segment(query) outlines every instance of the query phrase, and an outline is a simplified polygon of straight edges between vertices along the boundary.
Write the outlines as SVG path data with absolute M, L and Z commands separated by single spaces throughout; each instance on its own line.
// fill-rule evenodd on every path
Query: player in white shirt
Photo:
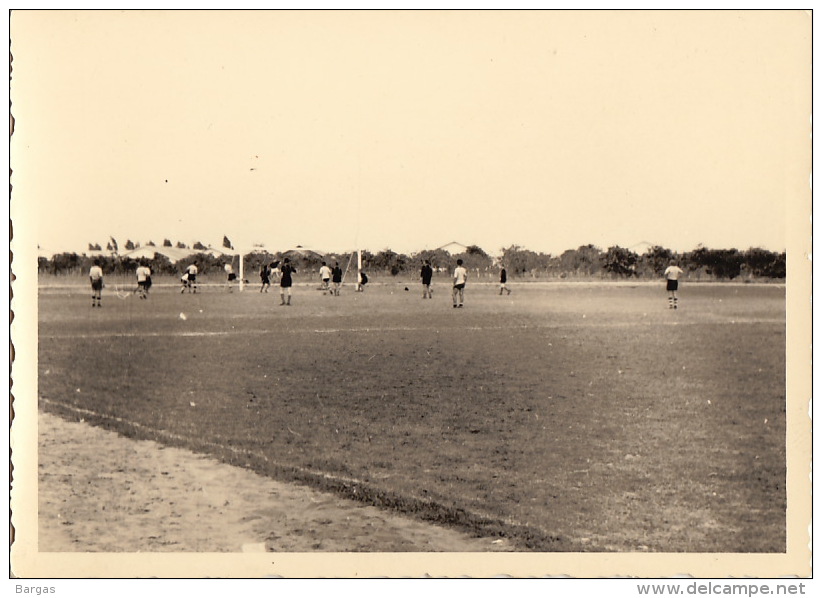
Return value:
M 102 289 L 104 285 L 103 278 L 103 272 L 99 260 L 94 260 L 93 266 L 90 269 L 89 276 L 92 292 L 92 307 L 101 307 L 101 299 Z
M 181 289 L 181 293 L 184 293 L 187 288 L 190 293 L 196 293 L 197 289 L 196 281 L 196 277 L 198 273 L 196 262 L 191 264 L 187 267 L 181 280 L 182 280 L 183 285 Z
M 137 292 L 139 295 L 140 299 L 147 299 L 148 292 L 151 285 L 151 271 L 149 267 L 143 263 L 136 269 L 137 282 L 138 286 Z
M 227 280 L 226 285 L 228 292 L 233 292 L 233 286 L 236 279 L 236 275 L 234 272 L 232 263 L 227 263 L 223 266 L 227 276 Z
M 456 308 L 462 308 L 464 301 L 464 290 L 467 279 L 467 270 L 463 266 L 463 261 L 459 258 L 453 275 L 453 287 L 452 291 L 453 307 Z
M 332 274 L 331 268 L 327 266 L 326 262 L 323 262 L 319 271 L 320 277 L 322 281 L 322 288 L 323 294 L 327 294 L 330 290 L 329 284 Z
M 677 309 L 678 297 L 677 298 L 678 284 L 678 278 L 685 272 L 676 265 L 676 261 L 672 260 L 669 266 L 665 269 L 664 274 L 666 278 L 666 289 L 668 292 L 668 301 L 669 309 Z
M 275 283 L 279 284 L 282 274 L 280 267 L 280 261 L 278 260 L 270 263 L 270 279 L 274 281 Z

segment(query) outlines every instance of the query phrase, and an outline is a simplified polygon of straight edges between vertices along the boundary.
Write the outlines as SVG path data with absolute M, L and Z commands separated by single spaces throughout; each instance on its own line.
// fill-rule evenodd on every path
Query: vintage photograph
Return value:
M 810 565 L 811 20 L 809 11 L 538 10 L 188 11 L 21 10 L 10 13 L 12 452 L 12 570 L 21 577 L 450 576 L 806 576 Z

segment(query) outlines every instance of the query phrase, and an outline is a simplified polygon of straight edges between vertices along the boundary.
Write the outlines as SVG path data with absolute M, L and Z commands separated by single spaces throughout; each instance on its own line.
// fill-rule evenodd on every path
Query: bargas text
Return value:
M 24 586 L 19 584 L 15 586 L 15 593 L 18 594 L 22 593 L 25 594 L 34 594 L 38 595 L 45 594 L 56 593 L 55 587 L 51 586 Z

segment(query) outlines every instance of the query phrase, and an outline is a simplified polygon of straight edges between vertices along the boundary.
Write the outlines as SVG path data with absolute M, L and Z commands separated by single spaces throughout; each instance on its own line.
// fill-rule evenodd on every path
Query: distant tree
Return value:
M 362 266 L 363 268 L 370 269 L 374 267 L 373 262 L 375 257 L 373 253 L 367 250 L 361 250 L 361 254 Z
M 535 256 L 534 252 L 523 248 L 517 245 L 511 245 L 510 247 L 502 249 L 502 259 L 510 276 L 516 274 L 520 275 L 529 271 L 534 267 L 535 261 Z
M 203 251 L 207 250 L 208 248 L 200 242 L 196 241 L 192 247 L 194 250 Z
M 276 260 L 283 260 L 281 255 L 268 253 L 267 251 L 254 251 L 244 255 L 243 258 L 245 266 L 245 277 L 250 280 L 249 273 L 254 274 L 259 272 L 263 264 L 269 264 Z
M 150 241 L 147 242 L 147 246 L 155 247 L 156 246 L 154 242 L 150 240 Z
M 657 245 L 649 248 L 640 258 L 640 262 L 655 276 L 661 276 L 674 257 L 674 253 L 668 249 Z
M 786 266 L 785 253 L 778 254 L 761 248 L 750 248 L 742 254 L 745 269 L 753 276 L 761 277 L 782 278 L 786 277 Z
M 688 262 L 689 269 L 704 268 L 706 273 L 717 278 L 722 278 L 733 279 L 739 276 L 743 262 L 743 257 L 737 249 L 730 249 L 714 250 L 701 247 L 699 247 L 685 256 Z
M 223 242 L 223 247 L 225 248 L 232 249 L 233 251 L 234 248 L 227 236 L 224 235 Z
M 774 261 L 765 271 L 765 275 L 774 278 L 786 278 L 786 252 L 780 252 L 776 257 Z
M 163 247 L 173 247 L 173 246 L 172 242 L 168 239 L 164 239 L 163 243 Z
M 131 250 L 135 249 L 135 246 L 133 242 L 129 239 L 128 239 L 125 246 L 126 250 Z
M 168 257 L 158 253 L 155 253 L 153 258 L 147 263 L 152 272 L 156 274 L 176 274 L 177 270 L 174 264 L 170 261 Z
M 54 274 L 68 274 L 80 270 L 82 263 L 80 257 L 75 253 L 64 252 L 53 256 L 52 261 L 52 269 Z
M 454 256 L 452 261 L 454 262 L 458 259 L 462 259 L 465 267 L 470 270 L 474 270 L 485 271 L 492 265 L 493 261 L 487 254 L 486 252 L 476 245 L 468 246 L 465 251 Z
M 115 251 L 115 249 L 113 245 L 109 242 L 108 244 L 107 242 L 107 250 L 111 252 Z
M 110 242 L 112 249 L 112 251 L 118 251 L 118 244 L 115 238 L 111 237 L 110 238 Z
M 179 240 L 176 244 L 176 247 L 182 249 L 186 249 L 188 248 L 187 245 L 180 241 Z
M 409 259 L 410 263 L 414 263 L 415 267 L 421 264 L 424 260 L 428 260 L 434 269 L 441 268 L 448 268 L 453 260 L 450 254 L 441 248 L 433 250 L 424 250 L 413 254 Z
M 639 256 L 634 252 L 628 249 L 617 246 L 611 246 L 602 257 L 602 266 L 604 270 L 617 276 L 626 277 L 634 276 L 637 274 L 636 270 L 636 266 Z
M 572 272 L 577 275 L 592 275 L 600 270 L 601 264 L 601 250 L 590 244 L 578 248 L 574 250 L 566 250 L 560 257 L 560 264 L 561 270 L 565 273 Z
M 101 244 L 97 244 L 89 243 L 88 246 L 88 250 L 91 251 L 99 251 L 102 249 L 100 245 Z
M 408 256 L 402 255 L 387 248 L 375 254 L 371 260 L 371 264 L 373 268 L 391 272 L 391 274 L 395 276 L 404 271 L 409 260 Z

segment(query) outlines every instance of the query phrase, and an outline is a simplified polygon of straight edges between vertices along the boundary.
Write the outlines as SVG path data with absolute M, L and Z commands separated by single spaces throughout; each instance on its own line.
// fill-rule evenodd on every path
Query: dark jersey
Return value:
M 335 283 L 339 283 L 342 281 L 342 277 L 343 273 L 340 267 L 337 266 L 332 269 L 332 281 Z
M 433 269 L 429 265 L 424 265 L 421 270 L 421 274 L 422 284 L 429 285 L 431 282 L 433 274 Z
M 297 272 L 290 264 L 284 264 L 281 269 L 281 273 L 280 286 L 284 287 L 288 287 L 292 286 L 292 273 Z
M 506 283 L 507 281 L 507 274 L 506 269 L 502 268 L 500 272 L 500 283 Z

